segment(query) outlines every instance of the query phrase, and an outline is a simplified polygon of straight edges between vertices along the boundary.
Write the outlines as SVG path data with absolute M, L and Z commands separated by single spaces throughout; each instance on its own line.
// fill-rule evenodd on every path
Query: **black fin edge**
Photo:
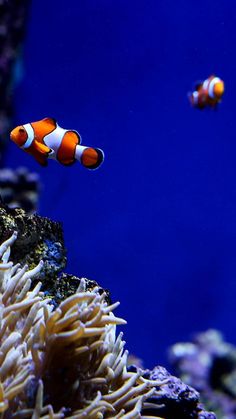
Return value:
M 104 160 L 104 154 L 102 150 L 98 148 L 94 148 L 95 152 L 96 151 L 98 155 L 98 159 L 97 163 L 92 166 L 85 166 L 86 168 L 90 170 L 94 170 L 100 167 L 101 163 L 102 164 Z

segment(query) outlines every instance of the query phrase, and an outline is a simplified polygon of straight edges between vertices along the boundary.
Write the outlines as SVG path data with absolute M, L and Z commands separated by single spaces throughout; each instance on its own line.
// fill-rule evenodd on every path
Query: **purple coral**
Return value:
M 224 417 L 224 419 L 234 419 L 236 416 L 236 386 L 235 382 L 236 370 L 236 349 L 234 346 L 224 342 L 223 337 L 220 333 L 215 330 L 209 330 L 206 332 L 195 335 L 192 342 L 180 343 L 175 344 L 170 348 L 169 355 L 170 361 L 178 375 L 189 385 L 193 386 L 200 392 L 202 400 L 207 407 L 215 411 L 219 417 Z
M 178 378 L 171 375 L 164 367 L 158 366 L 151 370 L 142 370 L 142 378 L 152 381 L 158 381 L 162 383 L 160 388 L 157 388 L 157 392 L 150 397 L 146 401 L 147 406 L 142 411 L 143 416 L 156 416 L 167 419 L 177 418 L 186 419 L 216 419 L 214 413 L 205 411 L 203 407 L 199 402 L 199 393 L 194 389 L 186 384 Z M 130 367 L 131 369 L 136 367 Z

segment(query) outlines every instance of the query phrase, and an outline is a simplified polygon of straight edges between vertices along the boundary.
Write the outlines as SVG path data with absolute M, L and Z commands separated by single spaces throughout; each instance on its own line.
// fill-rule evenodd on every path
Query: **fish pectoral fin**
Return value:
M 47 157 L 44 155 L 36 153 L 38 154 L 34 155 L 35 159 L 41 166 L 46 167 L 48 164 Z
M 203 81 L 199 80 L 195 82 L 194 85 L 194 90 L 198 91 L 202 86 L 203 85 Z
M 52 151 L 52 149 L 36 140 L 35 143 L 35 149 L 40 153 L 46 155 L 50 154 Z

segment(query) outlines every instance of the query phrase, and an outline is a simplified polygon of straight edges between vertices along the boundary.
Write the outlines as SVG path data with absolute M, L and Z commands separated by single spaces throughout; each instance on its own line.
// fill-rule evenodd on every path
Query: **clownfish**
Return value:
M 81 136 L 76 130 L 68 130 L 61 128 L 53 118 L 46 118 L 39 121 L 18 126 L 11 131 L 10 136 L 11 140 L 26 152 L 33 156 L 40 165 L 47 166 L 49 158 L 57 160 L 60 163 L 67 166 L 73 164 L 78 160 L 83 166 L 89 169 L 96 169 L 101 165 L 104 159 L 104 154 L 102 150 L 98 148 L 94 148 L 81 145 Z
M 224 92 L 224 82 L 219 78 L 213 75 L 204 81 L 199 82 L 195 84 L 193 92 L 189 93 L 189 99 L 192 106 L 200 109 L 204 109 L 206 107 L 210 107 L 215 108 L 220 101 Z

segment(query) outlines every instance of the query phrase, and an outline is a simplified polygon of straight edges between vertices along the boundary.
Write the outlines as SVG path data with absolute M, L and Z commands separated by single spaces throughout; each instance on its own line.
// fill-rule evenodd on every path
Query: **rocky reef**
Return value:
M 222 334 L 215 330 L 209 330 L 203 333 L 196 334 L 191 342 L 179 343 L 172 346 L 169 351 L 169 356 L 170 362 L 173 367 L 176 374 L 189 385 L 197 389 L 201 395 L 201 399 L 208 408 L 214 410 L 218 418 L 231 419 L 235 419 L 236 415 L 236 348 L 232 345 L 224 341 Z
M 162 384 L 162 393 L 153 394 L 153 396 L 147 399 L 147 402 L 142 411 L 143 417 L 155 417 L 158 406 L 158 417 L 168 419 L 177 418 L 186 419 L 190 418 L 209 419 L 215 419 L 215 414 L 210 412 L 206 412 L 201 403 L 199 403 L 199 393 L 193 388 L 187 385 L 178 378 L 172 375 L 162 366 L 158 366 L 151 370 L 140 370 L 143 378 L 150 380 L 159 380 Z M 127 369 L 135 372 L 136 369 L 133 365 Z
M 17 239 L 12 246 L 11 257 L 13 263 L 27 264 L 31 270 L 41 261 L 43 261 L 43 266 L 37 276 L 37 280 L 42 280 L 42 288 L 46 296 L 50 296 L 55 307 L 66 297 L 73 295 L 76 291 L 80 284 L 81 279 L 63 272 L 66 265 L 66 250 L 64 244 L 62 225 L 47 218 L 34 214 L 29 216 L 23 209 L 17 208 L 13 209 L 2 203 L 0 206 L 0 242 L 6 240 L 13 232 L 17 232 Z M 84 279 L 87 290 L 91 290 L 97 287 L 100 294 L 105 293 L 106 301 L 110 302 L 109 292 L 98 286 L 97 282 L 89 279 Z
M 63 237 L 62 227 L 60 223 L 54 222 L 45 217 L 41 217 L 36 214 L 29 216 L 21 208 L 11 209 L 2 203 L 0 206 L 0 240 L 3 241 L 7 239 L 15 231 L 18 233 L 18 238 L 13 247 L 12 252 L 12 259 L 13 263 L 27 264 L 31 268 L 35 267 L 42 259 L 44 263 L 43 268 L 39 274 L 39 278 L 45 278 L 47 289 L 50 290 L 50 283 L 65 266 L 66 262 L 66 254 Z

